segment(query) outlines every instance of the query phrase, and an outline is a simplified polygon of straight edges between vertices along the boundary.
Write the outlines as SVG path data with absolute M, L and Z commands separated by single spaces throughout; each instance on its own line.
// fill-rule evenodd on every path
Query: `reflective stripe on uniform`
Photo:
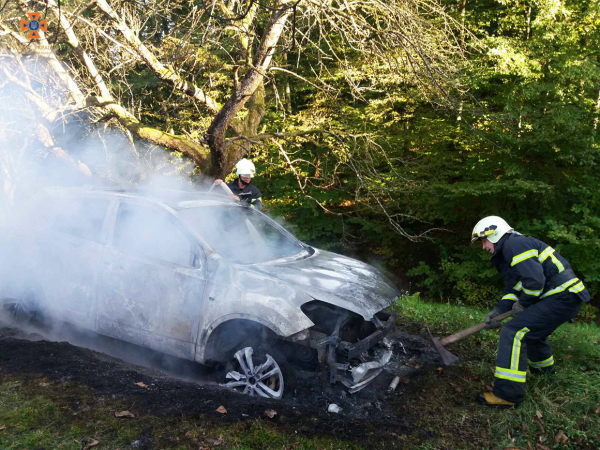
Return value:
M 522 289 L 522 282 L 520 281 L 512 288 L 517 291 L 521 291 Z
M 545 360 L 537 362 L 534 362 L 530 360 L 528 361 L 530 366 L 536 368 L 541 368 L 548 367 L 554 364 L 554 361 L 553 356 L 551 356 Z
M 526 383 L 526 371 L 522 371 L 500 368 L 502 367 L 496 367 L 495 373 L 495 377 L 508 380 L 522 383 Z
M 531 290 L 524 288 L 523 287 L 523 292 L 527 294 L 528 295 L 537 297 L 538 296 L 541 294 L 542 290 Z
M 581 292 L 581 291 L 585 289 L 584 283 L 580 281 L 580 282 L 570 288 L 569 289 L 570 292 L 575 293 Z
M 514 256 L 512 261 L 511 263 L 511 267 L 523 261 L 532 257 L 538 257 L 538 250 L 536 249 L 532 249 L 515 256 Z
M 564 266 L 558 259 L 554 254 L 555 251 L 556 250 L 549 246 L 539 255 L 538 259 L 542 263 L 549 257 L 550 257 L 557 268 L 559 273 L 564 271 L 565 270 Z
M 526 326 L 516 333 L 513 342 L 511 357 L 511 363 L 510 370 L 518 371 L 519 362 L 521 349 L 521 341 L 526 333 L 530 331 Z
M 571 286 L 581 280 L 577 279 L 579 278 L 574 278 L 566 282 L 555 288 L 548 291 L 541 296 L 541 298 L 544 298 L 551 295 L 562 292 L 570 286 Z M 574 289 L 578 286 L 580 285 L 578 283 L 577 285 L 572 287 Z
M 539 256 L 538 258 L 541 263 L 543 263 L 547 257 L 554 253 L 555 249 L 551 248 L 553 247 L 548 246 Z
M 260 196 L 259 198 L 253 199 L 252 198 L 251 203 L 254 203 L 256 201 L 261 201 L 262 199 Z
M 518 301 L 518 297 L 514 294 L 507 294 L 502 297 L 502 300 L 507 299 L 515 301 Z
M 552 260 L 558 269 L 559 273 L 564 271 L 564 267 L 562 263 L 558 260 L 554 254 L 551 254 L 550 256 Z

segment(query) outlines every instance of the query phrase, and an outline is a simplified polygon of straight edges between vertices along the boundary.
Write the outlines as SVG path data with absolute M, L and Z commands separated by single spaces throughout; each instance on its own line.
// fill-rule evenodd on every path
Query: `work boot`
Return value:
M 511 408 L 519 406 L 517 403 L 507 401 L 497 396 L 490 391 L 478 394 L 476 398 L 478 402 L 486 406 L 501 408 Z

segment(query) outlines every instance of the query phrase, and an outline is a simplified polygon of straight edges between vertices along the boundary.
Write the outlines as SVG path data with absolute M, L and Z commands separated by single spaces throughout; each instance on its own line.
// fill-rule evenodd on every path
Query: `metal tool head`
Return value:
M 432 335 L 428 327 L 427 328 L 428 332 L 431 338 L 432 342 L 434 346 L 438 352 L 442 360 L 444 366 L 449 366 L 459 361 L 459 358 L 444 348 L 440 341 Z

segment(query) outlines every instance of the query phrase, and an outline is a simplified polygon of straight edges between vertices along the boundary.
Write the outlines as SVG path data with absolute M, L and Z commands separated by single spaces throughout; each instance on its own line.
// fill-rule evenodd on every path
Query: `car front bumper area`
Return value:
M 384 339 L 394 328 L 396 317 L 395 313 L 382 311 L 376 314 L 372 320 L 375 330 L 366 336 L 353 342 L 344 341 L 340 336 L 342 328 L 348 323 L 349 317 L 342 315 L 338 317 L 334 330 L 330 335 L 312 330 L 308 330 L 308 335 L 301 343 L 317 349 L 320 362 L 325 364 L 329 373 L 329 380 L 331 384 L 340 383 L 347 387 L 350 393 L 355 393 L 366 387 L 380 375 L 392 356 L 391 344 Z

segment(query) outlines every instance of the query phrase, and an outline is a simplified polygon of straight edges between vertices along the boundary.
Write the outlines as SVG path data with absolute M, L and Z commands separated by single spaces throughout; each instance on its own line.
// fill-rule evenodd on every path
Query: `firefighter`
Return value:
M 481 240 L 483 249 L 492 254 L 490 261 L 504 278 L 504 296 L 485 318 L 488 328 L 498 328 L 500 324 L 495 317 L 512 309 L 515 316 L 502 327 L 496 361 L 494 391 L 480 393 L 476 400 L 487 406 L 508 408 L 517 406 L 524 400 L 527 369 L 533 374 L 555 373 L 552 351 L 547 339 L 554 330 L 577 315 L 583 302 L 589 302 L 590 296 L 582 281 L 576 276 L 567 260 L 550 246 L 535 238 L 522 235 L 511 228 L 505 220 L 496 216 L 489 216 L 480 220 L 472 230 L 471 243 Z
M 250 183 L 256 172 L 254 164 L 246 158 L 242 158 L 236 165 L 236 174 L 238 178 L 231 183 L 226 184 L 231 190 L 237 200 L 248 205 L 249 206 L 258 210 L 262 210 L 262 195 L 260 190 Z M 216 179 L 214 184 L 218 185 L 224 182 L 220 179 Z

